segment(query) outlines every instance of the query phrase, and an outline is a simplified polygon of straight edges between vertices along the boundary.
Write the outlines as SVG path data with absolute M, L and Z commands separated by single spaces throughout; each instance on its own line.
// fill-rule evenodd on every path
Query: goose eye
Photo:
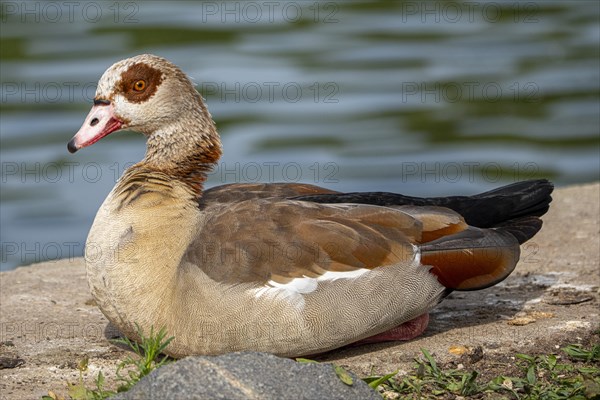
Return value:
M 134 83 L 133 88 L 134 90 L 139 92 L 144 90 L 146 87 L 146 82 L 143 80 L 138 80 Z

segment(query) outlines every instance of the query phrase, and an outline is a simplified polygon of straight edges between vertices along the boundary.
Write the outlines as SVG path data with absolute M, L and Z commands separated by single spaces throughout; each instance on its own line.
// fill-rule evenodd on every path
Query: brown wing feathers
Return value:
M 471 227 L 461 232 L 443 237 L 431 242 L 421 245 L 421 261 L 423 265 L 429 265 L 433 267 L 431 271 L 446 288 L 458 290 L 477 290 L 491 286 L 505 279 L 514 269 L 519 258 L 520 249 L 517 240 L 509 233 L 492 229 L 488 230 Z
M 410 214 L 422 223 L 422 233 L 419 247 L 421 252 L 421 264 L 425 266 L 432 266 L 430 272 L 437 276 L 440 283 L 449 289 L 460 290 L 472 290 L 481 289 L 492 285 L 506 278 L 513 270 L 518 260 L 519 252 L 519 246 L 517 240 L 510 233 L 491 229 L 481 229 L 468 226 L 462 218 L 451 210 L 438 207 L 421 207 L 403 206 L 398 209 Z
M 476 290 L 491 286 L 505 279 L 513 270 L 518 262 L 520 250 L 519 245 L 534 236 L 541 229 L 542 221 L 538 218 L 547 211 L 551 200 L 552 184 L 546 180 L 536 180 L 520 182 L 470 197 L 458 196 L 439 198 L 418 198 L 389 193 L 363 193 L 306 195 L 296 198 L 301 200 L 330 203 L 347 202 L 365 203 L 397 208 L 409 213 L 423 223 L 423 229 L 420 241 L 421 264 L 432 266 L 431 271 L 446 288 L 458 290 Z M 461 216 L 449 214 L 448 209 L 454 210 Z M 490 229 L 479 229 L 466 224 L 481 227 Z
M 212 217 L 198 235 L 199 239 L 189 247 L 186 257 L 191 262 L 202 267 L 209 276 L 216 280 L 224 282 L 249 282 L 264 283 L 269 280 L 285 283 L 291 279 L 305 276 L 316 277 L 328 271 L 337 272 L 368 269 L 405 262 L 410 263 L 416 254 L 413 245 L 420 237 L 421 225 L 413 217 L 390 208 L 377 207 L 366 205 L 322 205 L 303 202 L 259 198 L 220 206 L 219 210 L 210 210 Z M 215 238 L 214 244 L 207 238 Z
M 200 237 L 219 237 L 219 252 L 238 255 L 230 260 L 205 260 L 197 265 L 216 265 L 220 267 L 206 271 L 217 280 L 265 282 L 270 279 L 283 284 L 297 277 L 317 277 L 328 271 L 339 272 L 364 268 L 368 269 L 410 261 L 414 255 L 413 245 L 419 245 L 421 252 L 421 264 L 432 267 L 431 271 L 445 287 L 457 290 L 476 290 L 496 284 L 511 273 L 519 259 L 519 245 L 538 231 L 542 223 L 537 217 L 547 209 L 552 185 L 542 180 L 512 185 L 469 198 L 461 203 L 460 198 L 435 198 L 435 203 L 452 205 L 454 209 L 465 210 L 471 219 L 486 212 L 485 206 L 475 212 L 474 206 L 493 205 L 493 196 L 498 196 L 502 206 L 493 208 L 493 219 L 501 221 L 492 229 L 471 228 L 462 216 L 446 207 L 402 204 L 408 197 L 401 197 L 400 205 L 388 204 L 384 207 L 365 204 L 367 198 L 372 203 L 391 201 L 389 196 L 376 201 L 375 193 L 355 194 L 341 194 L 310 185 L 283 184 L 279 185 L 247 184 L 209 190 L 199 204 L 223 205 L 223 212 L 212 212 L 214 224 L 209 221 Z M 508 204 L 513 207 L 504 220 L 496 214 Z M 342 200 L 354 200 L 364 204 L 337 204 Z M 533 212 L 533 216 L 520 216 L 527 211 Z M 287 200 L 292 196 L 301 201 Z M 422 203 L 433 199 L 418 199 Z M 203 258 L 215 256 L 204 253 Z M 200 256 L 192 253 L 191 258 Z M 194 244 L 190 249 L 199 248 Z
M 428 207 L 400 206 L 398 209 L 409 214 L 419 220 L 422 225 L 422 231 L 420 236 L 419 243 L 426 243 L 448 235 L 460 232 L 466 229 L 468 226 L 462 217 L 456 213 L 448 209 L 439 207 Z

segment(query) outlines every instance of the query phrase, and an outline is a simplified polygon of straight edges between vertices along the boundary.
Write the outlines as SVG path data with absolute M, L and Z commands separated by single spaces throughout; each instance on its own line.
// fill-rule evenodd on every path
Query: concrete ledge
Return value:
M 541 232 L 523 247 L 522 258 L 514 273 L 507 280 L 493 288 L 477 292 L 455 292 L 432 312 L 430 326 L 423 337 L 409 342 L 367 345 L 342 349 L 317 357 L 320 361 L 334 361 L 361 376 L 369 375 L 372 368 L 375 373 L 387 373 L 399 368 L 407 370 L 422 348 L 428 349 L 443 361 L 457 359 L 462 350 L 481 346 L 485 355 L 501 357 L 519 352 L 552 351 L 557 345 L 588 340 L 600 323 L 598 306 L 600 279 L 600 182 L 558 189 Z M 76 367 L 79 360 L 87 356 L 90 365 L 86 380 L 90 382 L 101 368 L 108 382 L 112 381 L 117 364 L 129 352 L 110 343 L 108 339 L 118 335 L 96 307 L 88 291 L 83 258 L 38 264 L 0 273 L 0 399 L 39 398 L 50 390 L 66 396 L 66 381 L 76 382 L 79 375 Z

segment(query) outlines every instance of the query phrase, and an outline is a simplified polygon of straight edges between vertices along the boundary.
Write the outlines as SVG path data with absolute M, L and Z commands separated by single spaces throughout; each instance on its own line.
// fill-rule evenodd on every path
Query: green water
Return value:
M 395 191 L 413 195 L 439 195 L 477 192 L 521 179 L 548 177 L 560 185 L 598 180 L 600 139 L 600 44 L 599 3 L 594 1 L 536 2 L 226 2 L 5 2 L 1 3 L 0 73 L 2 84 L 0 131 L 1 194 L 0 229 L 1 270 L 38 261 L 79 255 L 96 210 L 123 170 L 144 155 L 143 139 L 135 133 L 118 133 L 74 155 L 67 154 L 66 145 L 87 114 L 98 78 L 114 61 L 148 51 L 171 59 L 193 78 L 206 100 L 223 138 L 225 152 L 221 163 L 209 179 L 209 186 L 227 182 L 282 181 L 315 183 L 341 191 L 374 190 Z

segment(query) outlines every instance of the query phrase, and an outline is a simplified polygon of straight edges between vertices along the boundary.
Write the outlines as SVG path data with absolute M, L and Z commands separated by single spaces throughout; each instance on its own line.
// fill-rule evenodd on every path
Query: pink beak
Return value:
M 115 117 L 113 105 L 109 101 L 103 100 L 95 100 L 94 105 L 87 116 L 83 124 L 79 130 L 67 145 L 69 152 L 74 153 L 78 150 L 84 147 L 90 146 L 109 134 L 123 128 L 123 122 Z

